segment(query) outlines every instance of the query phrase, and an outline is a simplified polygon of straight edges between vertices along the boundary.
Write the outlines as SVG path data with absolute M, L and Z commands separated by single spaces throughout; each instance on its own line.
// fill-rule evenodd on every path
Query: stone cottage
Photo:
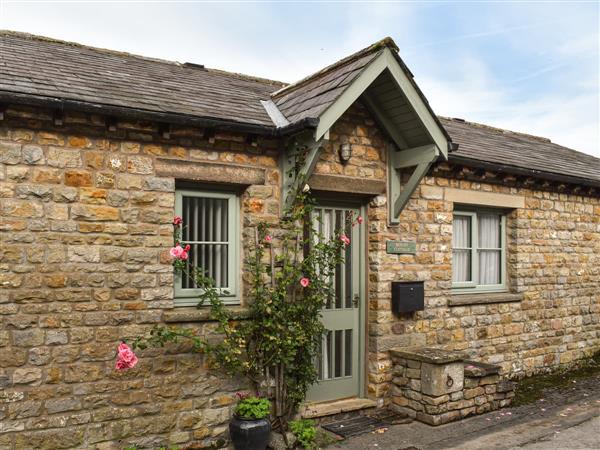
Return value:
M 184 349 L 146 351 L 136 368 L 122 374 L 113 371 L 116 345 L 159 324 L 187 325 L 211 332 L 206 309 L 195 309 L 195 287 L 173 276 L 169 255 L 173 216 L 179 213 L 190 226 L 184 240 L 192 246 L 192 261 L 211 273 L 230 308 L 243 319 L 247 302 L 244 267 L 258 221 L 275 222 L 280 215 L 289 183 L 284 175 L 295 152 L 307 152 L 303 172 L 318 200 L 323 223 L 332 227 L 352 211 L 366 218 L 352 240 L 336 303 L 328 309 L 319 383 L 310 391 L 310 401 L 327 404 L 344 399 L 347 409 L 389 404 L 392 390 L 392 349 L 425 346 L 464 351 L 474 359 L 500 365 L 503 374 L 518 377 L 574 363 L 600 349 L 600 160 L 542 138 L 435 115 L 391 39 L 383 40 L 296 83 L 288 84 L 205 68 L 198 64 L 169 62 L 13 32 L 0 34 L 0 448 L 122 448 L 128 444 L 151 446 L 161 444 L 207 446 L 224 436 L 237 383 L 204 367 L 202 359 Z

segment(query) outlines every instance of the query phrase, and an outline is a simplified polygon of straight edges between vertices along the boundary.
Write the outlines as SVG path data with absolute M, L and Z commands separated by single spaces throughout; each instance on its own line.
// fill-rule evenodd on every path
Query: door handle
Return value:
M 352 302 L 353 303 L 353 307 L 356 308 L 359 306 L 360 299 L 360 295 L 358 294 L 354 294 Z

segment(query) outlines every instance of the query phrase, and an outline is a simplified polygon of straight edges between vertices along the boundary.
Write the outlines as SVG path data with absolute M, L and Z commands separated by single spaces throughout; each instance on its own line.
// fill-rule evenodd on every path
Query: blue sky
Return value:
M 599 2 L 373 2 L 369 3 L 315 2 L 156 2 L 14 1 L 0 0 L 0 27 L 43 35 L 170 60 L 197 62 L 210 67 L 292 82 L 385 36 L 392 36 L 400 48 L 400 53 L 437 113 L 546 137 L 557 143 L 600 157 L 599 105 L 600 101 Z

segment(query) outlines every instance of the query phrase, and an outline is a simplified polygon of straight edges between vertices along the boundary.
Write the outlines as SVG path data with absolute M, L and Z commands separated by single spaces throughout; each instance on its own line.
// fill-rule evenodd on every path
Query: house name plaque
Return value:
M 416 254 L 416 241 L 403 241 L 387 240 L 386 243 L 386 252 L 389 254 Z

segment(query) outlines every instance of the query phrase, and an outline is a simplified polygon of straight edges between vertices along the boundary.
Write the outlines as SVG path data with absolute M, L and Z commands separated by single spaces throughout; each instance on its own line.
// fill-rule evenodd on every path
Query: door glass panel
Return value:
M 337 378 L 342 376 L 342 367 L 343 363 L 342 361 L 344 354 L 342 348 L 343 341 L 342 338 L 343 330 L 336 330 L 335 333 L 335 377 Z
M 352 346 L 352 339 L 353 329 L 346 329 L 345 332 L 344 358 L 345 362 L 345 376 L 352 376 L 352 359 L 353 355 Z
M 325 342 L 324 349 L 322 357 L 323 361 L 323 380 L 332 378 L 333 368 L 333 360 L 332 356 L 333 352 L 333 346 L 332 331 L 327 331 L 325 338 Z
M 345 262 L 344 266 L 345 272 L 345 283 L 344 287 L 345 295 L 345 308 L 352 308 L 353 295 L 352 288 L 352 247 L 354 243 L 352 238 L 350 244 L 345 247 L 344 252 L 344 258 Z M 352 235 L 352 228 L 351 224 L 352 220 L 352 211 L 345 211 L 345 232 L 346 236 L 351 237 Z

